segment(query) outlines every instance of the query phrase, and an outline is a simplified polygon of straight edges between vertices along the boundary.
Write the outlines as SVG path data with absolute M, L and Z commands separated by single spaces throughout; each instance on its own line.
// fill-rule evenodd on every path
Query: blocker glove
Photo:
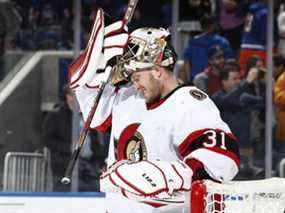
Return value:
M 103 13 L 102 9 L 98 9 L 95 18 L 93 26 L 89 40 L 86 48 L 82 54 L 70 65 L 69 70 L 70 87 L 75 88 L 79 86 L 92 86 L 100 84 L 102 80 L 106 80 L 108 76 L 108 72 L 103 73 L 107 66 L 111 66 L 110 62 L 115 56 L 119 56 L 123 54 L 129 38 L 125 24 L 123 21 L 118 21 L 104 28 L 104 22 Z M 111 68 L 107 69 L 110 70 Z
M 174 192 L 181 191 L 189 191 L 191 186 L 192 175 L 193 173 L 190 167 L 181 161 L 170 162 L 164 161 L 144 161 L 134 162 L 126 160 L 122 160 L 124 161 L 119 161 L 113 165 L 100 177 L 100 181 L 101 191 L 106 192 L 121 192 L 124 194 L 129 193 L 133 194 L 137 196 L 148 197 L 158 195 L 161 193 L 166 193 L 171 196 Z

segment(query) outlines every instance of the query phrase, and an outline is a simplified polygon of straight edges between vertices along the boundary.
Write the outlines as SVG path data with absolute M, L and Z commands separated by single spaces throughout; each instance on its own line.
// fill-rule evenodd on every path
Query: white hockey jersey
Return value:
M 117 160 L 128 159 L 136 161 L 143 160 L 154 160 L 173 161 L 194 158 L 202 163 L 206 171 L 212 179 L 223 182 L 231 180 L 238 173 L 239 155 L 237 143 L 228 126 L 222 121 L 218 109 L 207 95 L 195 87 L 187 86 L 181 86 L 177 88 L 157 103 L 151 105 L 147 105 L 142 97 L 130 86 L 117 89 L 108 84 L 104 91 L 91 124 L 91 127 L 101 131 L 112 125 L 111 137 L 110 141 L 108 162 L 109 166 Z M 91 108 L 98 88 L 94 87 L 77 87 L 76 94 L 85 120 Z

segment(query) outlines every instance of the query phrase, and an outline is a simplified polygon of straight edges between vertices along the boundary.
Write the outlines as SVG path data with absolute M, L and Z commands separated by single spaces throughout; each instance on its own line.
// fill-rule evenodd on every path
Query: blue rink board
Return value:
M 105 197 L 105 193 L 97 192 L 0 192 L 0 197 L 90 197 L 99 198 L 103 198 Z

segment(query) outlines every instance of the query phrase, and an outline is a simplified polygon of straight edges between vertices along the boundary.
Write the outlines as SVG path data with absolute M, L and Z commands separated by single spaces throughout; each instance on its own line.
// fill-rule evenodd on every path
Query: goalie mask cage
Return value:
M 208 181 L 197 181 L 193 183 L 191 193 L 191 213 L 285 213 L 285 178 L 270 178 L 270 179 L 247 181 L 233 181 L 227 184 L 222 184 L 207 180 Z

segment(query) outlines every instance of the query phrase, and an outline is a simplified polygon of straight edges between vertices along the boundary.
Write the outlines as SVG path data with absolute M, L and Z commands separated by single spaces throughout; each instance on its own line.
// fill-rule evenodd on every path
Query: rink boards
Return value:
M 104 193 L 88 192 L 72 193 L 74 192 L 66 193 L 57 192 L 45 193 L 18 193 L 0 192 L 0 212 L 11 213 L 84 213 L 105 213 Z

